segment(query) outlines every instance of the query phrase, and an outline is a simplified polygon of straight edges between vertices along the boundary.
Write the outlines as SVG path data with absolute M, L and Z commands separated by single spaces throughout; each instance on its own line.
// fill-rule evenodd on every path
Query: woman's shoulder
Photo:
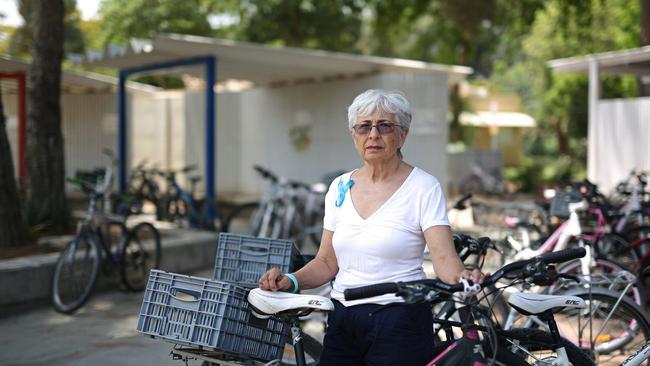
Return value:
M 335 189 L 338 185 L 338 183 L 342 181 L 344 183 L 350 179 L 352 174 L 356 169 L 353 170 L 345 172 L 341 171 L 339 175 L 333 175 L 334 178 L 329 182 L 324 182 L 329 184 L 330 190 L 333 186 Z
M 436 177 L 424 170 L 417 167 L 414 167 L 411 174 L 413 179 L 412 180 L 415 184 L 424 188 L 432 188 L 430 187 L 439 188 L 441 186 L 439 181 Z

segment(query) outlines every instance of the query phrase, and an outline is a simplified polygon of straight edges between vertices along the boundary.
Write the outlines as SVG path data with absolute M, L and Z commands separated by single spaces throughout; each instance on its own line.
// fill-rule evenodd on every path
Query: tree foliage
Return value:
M 487 78 L 500 89 L 522 96 L 526 112 L 535 116 L 539 126 L 531 138 L 528 153 L 532 157 L 531 170 L 554 176 L 548 170 L 535 168 L 547 157 L 559 167 L 556 176 L 584 169 L 585 141 L 587 126 L 587 82 L 585 76 L 554 74 L 547 68 L 546 62 L 552 59 L 634 47 L 648 42 L 650 0 L 405 0 L 183 0 L 102 0 L 99 11 L 100 23 L 80 23 L 86 37 L 85 44 L 103 47 L 111 43 L 124 43 L 131 37 L 149 37 L 156 32 L 201 35 L 283 46 L 314 48 L 336 51 L 415 59 L 433 62 L 471 66 L 476 71 L 472 78 Z M 609 97 L 637 95 L 637 85 L 633 78 L 604 78 L 602 95 Z M 21 14 L 25 14 L 26 27 L 15 35 L 16 44 L 31 31 L 29 14 L 35 0 L 20 0 Z M 78 12 L 69 11 L 75 0 L 66 0 L 66 18 L 79 25 Z M 168 80 L 150 78 L 149 83 L 170 84 Z M 462 108 L 462 101 L 452 100 L 455 109 Z
M 496 63 L 492 81 L 504 89 L 516 92 L 522 96 L 528 112 L 537 118 L 538 127 L 530 137 L 532 143 L 528 145 L 532 164 L 539 164 L 531 170 L 531 179 L 546 179 L 533 173 L 543 171 L 540 166 L 556 166 L 554 174 L 547 174 L 549 180 L 576 175 L 584 175 L 586 160 L 586 139 L 588 119 L 588 85 L 587 76 L 581 75 L 552 73 L 546 66 L 547 60 L 636 47 L 638 43 L 640 28 L 640 1 L 632 2 L 625 0 L 584 0 L 568 2 L 560 0 L 549 0 L 543 9 L 537 12 L 531 30 L 521 41 L 520 53 L 509 62 L 505 60 Z M 635 80 L 629 77 L 609 77 L 603 79 L 602 88 L 603 97 L 608 98 L 637 96 Z M 557 159 L 558 155 L 566 158 Z M 548 139 L 548 143 L 540 142 Z
M 17 0 L 18 9 L 19 13 L 23 19 L 23 24 L 16 29 L 13 33 L 10 40 L 8 50 L 9 54 L 17 56 L 28 57 L 31 55 L 34 21 L 34 9 L 38 0 Z M 81 17 L 79 11 L 76 6 L 76 0 L 64 0 L 65 11 L 64 20 L 64 51 L 66 54 L 71 53 L 85 53 L 85 41 L 80 26 Z
M 131 38 L 149 38 L 155 33 L 177 33 L 195 35 L 210 35 L 212 31 L 208 19 L 208 8 L 201 0 L 102 0 L 99 9 L 99 14 L 102 20 L 101 31 L 100 35 L 103 46 L 110 44 L 124 44 Z

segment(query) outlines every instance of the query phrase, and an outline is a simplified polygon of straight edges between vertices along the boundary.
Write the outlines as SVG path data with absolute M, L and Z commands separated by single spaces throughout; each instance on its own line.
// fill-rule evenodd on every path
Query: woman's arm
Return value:
M 332 242 L 333 232 L 328 230 L 323 230 L 320 247 L 318 252 L 315 258 L 294 274 L 298 282 L 300 289 L 308 289 L 318 287 L 332 280 L 338 272 L 338 265 Z M 293 285 L 290 279 L 286 276 L 277 268 L 273 268 L 262 275 L 259 281 L 259 287 L 262 289 L 275 291 L 292 289 Z
M 434 270 L 438 278 L 442 281 L 448 283 L 458 283 L 461 276 L 466 279 L 470 279 L 476 282 L 482 282 L 483 274 L 477 269 L 473 271 L 466 270 L 455 249 L 450 228 L 444 224 L 439 226 L 433 226 L 424 231 L 424 235 L 428 246 Z

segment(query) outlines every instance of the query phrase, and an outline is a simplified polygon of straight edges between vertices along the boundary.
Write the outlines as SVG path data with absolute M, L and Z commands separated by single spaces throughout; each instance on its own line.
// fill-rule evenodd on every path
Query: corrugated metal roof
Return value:
M 175 34 L 158 34 L 151 40 L 132 39 L 126 47 L 110 47 L 102 53 L 93 52 L 86 55 L 85 62 L 90 65 L 123 69 L 187 58 L 210 55 L 217 55 L 217 81 L 232 79 L 249 80 L 257 84 L 268 85 L 327 80 L 360 76 L 382 72 L 400 71 L 448 73 L 450 81 L 454 82 L 473 72 L 470 67 L 429 63 L 413 60 L 348 54 L 326 51 L 272 46 L 196 36 Z M 200 68 L 183 68 L 181 72 L 199 73 Z
M 575 73 L 580 73 L 587 74 L 589 69 L 589 64 L 592 60 L 596 60 L 598 64 L 600 74 L 613 75 L 630 75 L 643 76 L 650 75 L 650 46 L 645 46 L 639 48 L 607 52 L 567 58 L 555 59 L 547 62 L 548 66 L 558 72 Z
M 71 94 L 96 93 L 103 93 L 110 92 L 116 89 L 117 83 L 117 78 L 94 73 L 62 70 L 62 89 L 64 93 Z M 29 73 L 30 62 L 6 55 L 0 55 L 0 72 L 12 73 L 15 72 L 22 72 Z M 160 90 L 159 88 L 136 82 L 130 82 L 126 85 L 130 88 L 145 91 L 153 91 Z M 15 94 L 16 90 L 14 83 L 10 82 L 2 82 L 2 90 L 3 94 Z M 28 83 L 30 78 L 27 78 Z

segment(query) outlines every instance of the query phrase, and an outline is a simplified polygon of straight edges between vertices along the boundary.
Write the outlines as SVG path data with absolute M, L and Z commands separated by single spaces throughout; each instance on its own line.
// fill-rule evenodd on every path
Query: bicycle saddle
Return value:
M 565 307 L 584 308 L 587 306 L 585 302 L 582 298 L 574 296 L 558 295 L 550 295 L 530 293 L 513 293 L 508 300 L 508 303 L 514 307 L 519 312 L 525 315 L 533 315 L 542 313 L 550 309 L 560 310 Z
M 331 300 L 323 296 L 302 294 L 296 294 L 285 292 L 276 292 L 263 290 L 256 288 L 250 291 L 248 295 L 248 300 L 255 313 L 261 317 L 275 315 L 279 313 L 295 310 L 297 311 L 306 310 L 331 311 L 335 308 Z

